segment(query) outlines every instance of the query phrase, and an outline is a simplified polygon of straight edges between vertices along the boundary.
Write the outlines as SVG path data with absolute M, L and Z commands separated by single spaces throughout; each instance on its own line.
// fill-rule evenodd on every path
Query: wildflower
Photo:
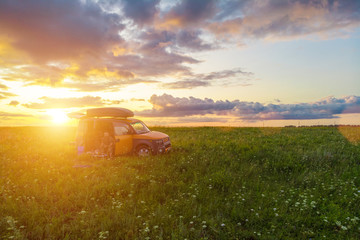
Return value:
M 225 224 L 223 223 L 222 222 L 221 227 L 225 227 Z
M 98 233 L 99 235 L 99 239 L 107 239 L 107 238 L 109 235 L 109 231 L 102 231 Z

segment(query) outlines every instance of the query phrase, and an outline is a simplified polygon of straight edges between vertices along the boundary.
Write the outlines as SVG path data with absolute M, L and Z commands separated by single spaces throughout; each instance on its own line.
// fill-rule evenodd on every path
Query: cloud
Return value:
M 202 33 L 200 30 L 181 30 L 177 35 L 177 39 L 176 39 L 178 47 L 183 47 L 192 50 L 200 51 L 207 50 L 217 49 L 219 47 L 215 44 L 211 43 L 205 43 L 203 39 L 200 37 Z
M 14 101 L 11 101 L 8 105 L 12 106 L 16 106 L 20 104 L 18 101 L 12 100 Z
M 123 11 L 126 17 L 127 17 L 133 20 L 136 24 L 143 25 L 148 23 L 149 24 L 153 22 L 154 18 L 154 17 L 158 11 L 157 6 L 160 1 L 161 0 L 135 0 L 137 1 L 129 0 L 123 0 Z
M 106 69 L 109 74 L 117 71 L 126 72 L 133 78 L 154 77 L 176 73 L 190 73 L 190 68 L 183 65 L 185 63 L 196 64 L 197 60 L 179 52 L 166 50 L 167 38 L 175 38 L 172 47 L 176 47 L 176 33 L 167 32 L 155 33 L 152 27 L 141 29 L 133 29 L 127 20 L 132 19 L 135 23 L 142 25 L 151 21 L 157 13 L 158 0 L 130 1 L 115 1 L 111 4 L 103 1 L 96 2 L 90 1 L 62 1 L 58 0 L 42 1 L 32 0 L 24 2 L 16 0 L 12 1 L 5 0 L 0 2 L 0 40 L 5 41 L 8 53 L 12 49 L 17 49 L 17 62 L 10 65 L 3 77 L 7 79 L 20 81 L 43 85 L 60 86 L 64 79 L 70 78 L 78 82 L 88 82 L 94 75 L 94 70 Z M 116 80 L 120 86 L 123 79 L 130 79 L 122 74 Z M 0 61 L 8 62 L 7 58 L 0 57 Z M 203 48 L 208 47 L 198 42 L 199 47 Z M 196 39 L 192 40 L 194 46 Z M 115 10 L 120 8 L 122 12 Z
M 240 1 L 232 0 L 223 0 L 225 1 L 221 1 L 217 2 L 217 9 L 219 9 L 216 14 L 214 18 L 215 22 L 220 22 L 226 20 L 235 18 L 242 14 L 243 10 L 252 0 L 244 0 Z
M 215 15 L 216 11 L 216 6 L 215 1 L 211 0 L 207 1 L 199 0 L 182 0 L 167 13 L 165 15 L 164 20 L 164 24 L 166 25 L 179 27 L 179 26 L 183 27 L 196 26 L 210 19 Z
M 54 98 L 43 96 L 45 97 L 38 98 L 43 101 L 41 102 L 43 103 L 33 103 L 23 104 L 25 107 L 35 109 L 40 109 L 59 108 L 63 108 L 82 107 L 93 106 L 97 106 L 97 107 L 105 105 L 105 101 L 100 98 L 102 97 L 84 96 L 86 97 L 76 98 L 77 97 L 69 98 Z
M 163 87 L 169 89 L 192 89 L 198 87 L 203 87 L 212 85 L 208 82 L 200 80 L 182 80 L 184 81 L 179 81 L 167 83 L 163 83 L 162 86 Z
M 0 89 L 2 89 L 7 90 L 8 88 L 6 85 L 2 84 L 0 84 Z
M 180 98 L 165 94 L 161 96 L 154 95 L 150 98 L 149 102 L 153 105 L 153 109 L 149 110 L 145 110 L 137 113 L 137 115 L 153 117 L 180 117 L 211 114 L 218 115 L 224 115 L 231 116 L 250 121 L 265 120 L 296 119 L 326 119 L 337 118 L 337 114 L 354 113 L 360 113 L 360 96 L 348 96 L 340 98 L 329 97 L 313 103 L 283 104 L 270 104 L 266 105 L 256 102 L 248 102 L 236 100 L 232 101 L 216 101 L 207 98 L 201 99 L 192 97 L 186 98 Z
M 211 86 L 215 84 L 219 84 L 223 86 L 236 85 L 248 86 L 250 81 L 254 80 L 254 74 L 250 72 L 246 72 L 238 68 L 236 69 L 226 70 L 220 71 L 201 74 L 191 74 L 183 80 L 167 83 L 162 84 L 163 88 L 174 89 L 190 89 L 198 87 L 202 87 Z
M 149 101 L 153 106 L 153 110 L 145 110 L 136 114 L 146 116 L 173 117 L 184 116 L 201 115 L 219 113 L 228 111 L 232 109 L 236 106 L 236 102 L 224 101 L 215 101 L 211 99 L 206 98 L 204 100 L 192 97 L 186 98 L 178 98 L 167 94 L 161 95 L 163 96 L 152 95 Z
M 266 1 L 245 1 L 237 6 L 239 8 L 231 9 L 226 6 L 237 5 L 231 1 L 228 1 L 217 16 L 218 20 L 213 22 L 208 25 L 208 29 L 217 35 L 232 36 L 238 39 L 250 38 L 261 39 L 266 38 L 275 39 L 297 38 L 307 36 L 312 34 L 316 34 L 322 37 L 333 36 L 343 36 L 345 31 L 357 28 L 360 24 L 360 2 L 351 0 L 335 1 L 323 1 L 301 0 L 285 1 L 270 0 Z
M 8 73 L 8 77 L 12 79 L 9 80 L 15 80 L 13 79 L 24 81 L 22 82 L 27 82 L 28 85 L 45 85 L 54 86 L 60 83 L 65 76 L 65 71 L 64 70 L 54 66 L 44 65 L 43 66 L 39 65 L 22 65 L 24 66 L 15 67 L 14 72 L 9 74 Z
M 129 100 L 134 101 L 141 101 L 141 102 L 146 100 L 144 99 L 136 98 L 132 98 Z
M 6 112 L 0 111 L 0 117 L 31 117 L 33 116 L 28 114 L 12 113 Z
M 211 75 L 205 73 L 196 75 L 191 66 L 202 62 L 192 54 L 200 51 L 212 51 L 234 43 L 257 39 L 281 40 L 291 38 L 301 38 L 314 34 L 324 36 L 342 36 L 360 26 L 360 2 L 351 0 L 332 1 L 298 0 L 280 1 L 276 0 L 258 1 L 243 0 L 245 1 L 229 0 L 219 1 L 185 0 L 168 3 L 157 0 L 116 0 L 108 1 L 58 0 L 38 1 L 2 0 L 0 4 L 0 50 L 1 78 L 31 84 L 73 88 L 86 91 L 93 91 L 97 88 L 112 91 L 127 85 L 150 81 L 159 77 L 178 76 L 177 81 L 162 86 L 172 88 L 191 88 L 201 86 L 210 86 L 217 83 L 215 79 L 220 79 L 227 85 L 239 82 L 246 85 L 245 77 L 252 77 L 239 72 L 229 80 L 226 71 Z M 4 85 L 0 85 L 0 89 L 6 89 Z M 72 79 L 70 84 L 66 79 Z
M 191 71 L 189 67 L 183 65 L 184 63 L 193 64 L 200 62 L 192 57 L 188 57 L 177 53 L 170 53 L 166 51 L 165 47 L 161 46 L 155 46 L 153 49 L 148 46 L 144 46 L 143 48 L 139 49 L 139 53 L 142 53 L 142 56 L 134 55 L 117 56 L 113 58 L 113 61 L 119 64 L 124 64 L 126 68 L 130 70 L 138 75 L 142 77 L 151 77 L 164 76 L 179 73 L 179 74 L 190 73 Z
M 0 91 L 0 99 L 5 99 L 10 97 L 17 96 L 17 95 L 13 93 Z
M 129 85 L 143 83 L 151 84 L 152 83 L 157 83 L 159 82 L 155 80 L 137 79 L 118 79 L 120 80 L 107 81 L 103 81 L 85 82 L 81 81 L 75 82 L 67 82 L 62 84 L 63 87 L 75 89 L 78 91 L 85 92 L 97 92 L 104 91 L 102 92 L 109 91 L 117 91 L 122 88 Z
M 99 5 L 91 1 L 69 1 L 55 0 L 43 1 L 31 0 L 27 1 L 13 0 L 0 1 L 0 23 L 1 35 L 5 34 L 11 41 L 14 46 L 28 54 L 33 59 L 39 62 L 45 62 L 51 60 L 66 59 L 80 57 L 83 55 L 97 55 L 101 52 L 106 51 L 109 45 L 121 42 L 121 37 L 116 33 L 125 27 L 120 23 L 120 15 L 109 13 L 102 11 Z
M 252 77 L 254 74 L 250 72 L 245 72 L 242 70 L 238 68 L 238 69 L 225 70 L 221 71 L 213 72 L 206 74 L 200 74 L 193 76 L 204 80 L 211 80 L 226 79 L 231 78 L 248 77 Z

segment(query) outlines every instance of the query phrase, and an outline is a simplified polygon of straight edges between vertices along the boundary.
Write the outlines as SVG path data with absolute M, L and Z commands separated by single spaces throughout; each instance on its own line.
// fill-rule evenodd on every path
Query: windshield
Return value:
M 136 122 L 131 124 L 134 129 L 138 135 L 139 134 L 150 132 L 150 131 L 144 123 L 140 122 Z

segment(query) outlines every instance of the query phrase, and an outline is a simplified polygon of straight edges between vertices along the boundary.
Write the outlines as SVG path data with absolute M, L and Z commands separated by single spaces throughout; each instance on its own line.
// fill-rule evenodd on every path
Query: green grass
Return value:
M 76 156 L 69 142 L 73 141 L 75 129 L 71 128 L 0 128 L 0 239 L 186 239 L 360 239 L 360 128 L 248 128 L 154 128 L 170 135 L 173 145 L 173 151 L 167 155 L 138 158 L 133 156 L 117 157 L 110 160 Z

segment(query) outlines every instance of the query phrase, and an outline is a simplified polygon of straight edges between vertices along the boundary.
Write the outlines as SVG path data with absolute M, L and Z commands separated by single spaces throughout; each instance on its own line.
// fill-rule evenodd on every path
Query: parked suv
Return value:
M 171 144 L 169 136 L 161 132 L 154 131 L 150 131 L 146 124 L 137 119 L 129 118 L 134 116 L 133 112 L 127 109 L 121 108 L 96 108 L 92 109 L 88 109 L 86 114 L 83 114 L 80 118 L 76 138 L 76 143 L 79 154 L 86 153 L 90 153 L 94 155 L 108 156 L 129 154 L 134 153 L 140 156 L 146 156 L 152 154 L 159 154 L 168 152 L 171 148 Z

